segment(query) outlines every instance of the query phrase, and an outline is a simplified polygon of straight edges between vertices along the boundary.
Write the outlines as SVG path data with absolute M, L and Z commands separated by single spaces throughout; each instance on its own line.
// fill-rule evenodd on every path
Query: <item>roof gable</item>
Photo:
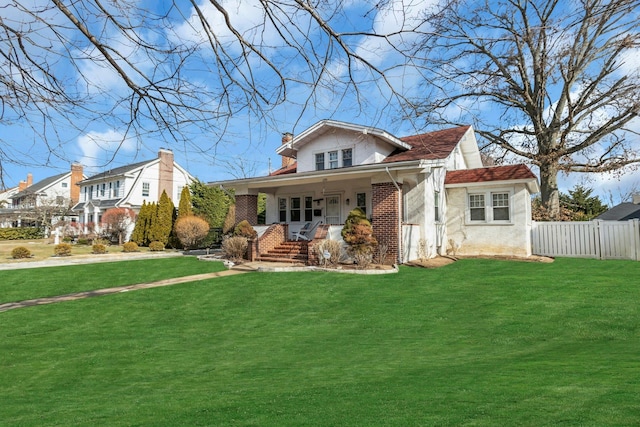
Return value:
M 14 199 L 18 199 L 25 196 L 35 194 L 44 191 L 52 185 L 70 175 L 70 172 L 55 175 L 44 179 L 33 184 L 22 191 L 17 193 L 10 198 Z
M 383 162 L 392 162 L 418 160 L 433 160 L 446 159 L 452 152 L 468 130 L 472 127 L 469 126 L 459 127 L 441 130 L 417 135 L 402 137 L 401 140 L 411 146 L 410 150 L 397 150 L 386 158 Z

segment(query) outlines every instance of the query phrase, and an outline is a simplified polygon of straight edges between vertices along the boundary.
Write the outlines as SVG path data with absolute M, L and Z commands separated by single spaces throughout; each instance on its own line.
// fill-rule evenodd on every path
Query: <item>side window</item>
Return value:
M 308 222 L 313 220 L 313 205 L 312 198 L 311 196 L 307 196 L 303 199 L 305 200 L 304 205 L 304 219 L 307 223 Z
M 323 170 L 325 169 L 324 164 L 324 153 L 316 153 L 315 156 L 315 170 Z
M 434 217 L 436 222 L 440 222 L 440 208 L 439 210 L 440 204 L 440 192 L 436 191 L 435 190 L 434 197 Z
M 147 182 L 143 182 L 142 185 L 142 196 L 144 197 L 148 197 L 150 193 L 150 184 Z
M 279 198 L 278 200 L 279 212 L 279 222 L 283 223 L 287 221 L 287 199 L 285 198 Z
M 366 200 L 366 193 L 356 193 L 356 206 L 360 209 L 366 214 L 367 213 Z
M 292 197 L 290 200 L 291 205 L 290 210 L 290 221 L 293 222 L 299 222 L 301 219 L 301 201 L 300 197 Z
M 485 210 L 485 198 L 483 194 L 469 194 L 469 199 L 470 221 L 486 221 Z
M 493 220 L 496 221 L 510 221 L 509 200 L 509 193 L 493 193 L 492 196 Z

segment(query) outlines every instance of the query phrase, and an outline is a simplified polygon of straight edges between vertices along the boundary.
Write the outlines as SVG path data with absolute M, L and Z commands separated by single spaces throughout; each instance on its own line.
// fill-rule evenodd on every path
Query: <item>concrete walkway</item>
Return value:
M 153 288 L 197 281 L 218 277 L 245 273 L 252 270 L 231 270 L 187 276 L 146 283 L 115 287 L 89 291 L 78 292 L 65 295 L 32 299 L 23 301 L 0 304 L 0 312 L 3 312 L 14 309 L 76 300 L 80 299 L 107 295 L 135 290 Z

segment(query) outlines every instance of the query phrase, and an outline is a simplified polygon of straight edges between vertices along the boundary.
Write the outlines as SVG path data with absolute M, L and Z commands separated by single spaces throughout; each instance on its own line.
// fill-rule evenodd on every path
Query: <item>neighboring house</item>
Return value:
M 632 198 L 632 202 L 628 202 L 622 203 L 613 207 L 595 218 L 599 220 L 603 220 L 624 221 L 632 219 L 640 219 L 640 194 L 634 194 Z
M 258 226 L 261 236 L 252 250 L 258 258 L 281 243 L 275 240 L 289 240 L 305 223 L 323 221 L 315 230 L 315 238 L 340 239 L 340 231 L 349 211 L 355 207 L 361 208 L 371 220 L 375 237 L 386 246 L 390 257 L 395 262 L 405 262 L 423 256 L 432 257 L 438 254 L 455 253 L 461 255 L 506 255 L 527 256 L 531 254 L 531 194 L 538 191 L 538 181 L 526 165 L 484 167 L 472 127 L 465 126 L 401 138 L 396 137 L 381 129 L 323 119 L 297 136 L 286 134 L 276 152 L 282 156 L 282 167 L 268 176 L 208 183 L 212 185 L 235 189 L 236 199 L 236 221 L 246 219 L 254 226 L 257 222 L 257 193 L 265 193 L 267 197 L 266 218 L 267 230 Z
M 46 178 L 33 184 L 32 174 L 28 174 L 26 181 L 21 181 L 15 192 L 9 197 L 10 203 L 0 210 L 0 214 L 2 226 L 7 227 L 36 226 L 43 225 L 47 227 L 61 220 L 72 222 L 78 219 L 72 214 L 71 207 L 78 202 L 79 194 L 79 188 L 76 184 L 84 178 L 82 165 L 73 163 L 68 172 Z
M 80 200 L 73 209 L 79 214 L 81 223 L 85 226 L 85 231 L 92 228 L 100 223 L 103 213 L 108 209 L 120 207 L 129 208 L 138 213 L 144 201 L 148 203 L 157 202 L 164 190 L 171 200 L 177 205 L 182 189 L 192 181 L 193 177 L 184 169 L 175 162 L 173 152 L 165 149 L 160 149 L 156 159 L 136 163 L 120 167 L 91 176 L 79 183 Z

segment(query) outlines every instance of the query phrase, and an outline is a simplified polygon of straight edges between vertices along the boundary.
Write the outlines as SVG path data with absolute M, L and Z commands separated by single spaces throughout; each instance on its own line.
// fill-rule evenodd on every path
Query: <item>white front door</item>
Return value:
M 340 224 L 341 212 L 341 206 L 340 195 L 331 195 L 326 197 L 326 205 L 325 224 Z

